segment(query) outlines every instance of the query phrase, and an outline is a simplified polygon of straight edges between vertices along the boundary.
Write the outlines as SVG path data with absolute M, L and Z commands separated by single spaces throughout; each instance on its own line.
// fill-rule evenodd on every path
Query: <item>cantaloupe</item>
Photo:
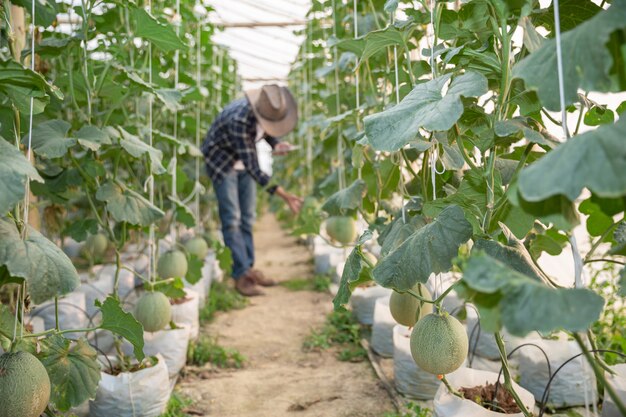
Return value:
M 437 375 L 449 374 L 462 366 L 467 356 L 468 348 L 468 340 L 466 332 L 462 324 L 455 318 L 446 313 L 432 313 L 424 317 L 416 323 L 411 334 L 410 345 L 412 357 L 418 366 L 425 371 Z
M 18 352 L 14 353 L 5 353 L 0 356 L 0 417 L 39 417 L 45 409 L 50 399 L 51 386 L 48 374 L 42 363 L 32 354 L 25 352 Z
M 105 254 L 108 247 L 108 240 L 106 236 L 101 233 L 96 234 L 88 236 L 85 243 L 83 247 L 83 253 L 90 257 L 95 258 L 101 258 Z
M 186 255 L 182 251 L 174 250 L 165 253 L 158 259 L 157 270 L 159 276 L 164 279 L 171 278 L 183 278 L 186 276 L 188 269 L 188 264 Z
M 357 235 L 357 230 L 355 221 L 351 217 L 343 216 L 334 216 L 326 219 L 326 231 L 332 239 L 343 244 L 353 243 L 356 239 Z
M 195 255 L 198 259 L 204 260 L 208 254 L 209 248 L 208 244 L 204 238 L 198 236 L 191 239 L 186 242 L 185 245 L 186 250 L 191 254 Z
M 134 316 L 143 326 L 144 330 L 148 332 L 155 332 L 163 329 L 170 323 L 172 315 L 171 306 L 168 298 L 163 293 L 154 291 L 156 292 L 148 292 L 142 295 L 135 306 Z
M 391 295 L 389 304 L 391 314 L 396 322 L 405 326 L 410 327 L 414 326 L 417 321 L 433 311 L 433 304 L 422 302 L 413 296 L 407 293 L 401 293 L 393 291 Z M 425 286 L 419 283 L 411 290 L 426 299 L 432 300 L 432 296 Z

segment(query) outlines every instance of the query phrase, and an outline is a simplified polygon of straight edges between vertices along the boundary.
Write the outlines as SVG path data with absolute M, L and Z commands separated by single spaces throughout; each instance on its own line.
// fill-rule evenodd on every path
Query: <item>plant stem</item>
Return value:
M 410 289 L 405 292 L 421 301 L 424 302 L 437 305 L 439 307 L 444 298 L 458 285 L 459 285 L 460 281 L 457 281 L 445 290 L 440 296 L 433 300 L 431 300 L 427 299 L 416 293 L 411 289 Z
M 500 332 L 496 332 L 495 337 L 498 347 L 502 364 L 502 368 L 504 379 L 504 386 L 512 396 L 518 406 L 525 417 L 532 417 L 532 412 L 528 410 L 517 393 L 513 387 L 509 367 L 507 356 L 503 339 Z
M 445 376 L 446 375 L 442 375 L 441 381 L 446 387 L 449 391 L 450 393 L 462 399 L 465 399 L 463 395 L 460 392 L 453 388 Z
M 612 259 L 604 258 L 600 258 L 596 259 L 584 260 L 584 264 L 586 264 L 596 262 L 607 262 L 622 265 L 626 266 L 626 262 L 616 260 Z

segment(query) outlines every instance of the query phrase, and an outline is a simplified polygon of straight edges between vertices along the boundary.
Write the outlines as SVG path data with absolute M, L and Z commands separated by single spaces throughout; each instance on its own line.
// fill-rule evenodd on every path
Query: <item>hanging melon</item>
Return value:
M 407 293 L 399 293 L 395 291 L 391 294 L 389 306 L 391 314 L 396 322 L 405 326 L 410 327 L 414 326 L 417 321 L 433 311 L 433 304 L 422 302 L 413 296 Z M 426 299 L 432 300 L 432 296 L 425 286 L 419 283 L 411 290 Z
M 50 398 L 51 386 L 48 374 L 42 363 L 32 354 L 25 352 L 17 352 L 13 353 L 5 353 L 0 356 L 0 417 L 39 417 L 45 409 Z
M 172 314 L 169 300 L 162 292 L 147 292 L 141 296 L 136 305 L 134 315 L 137 320 L 142 324 L 145 331 L 150 332 L 155 332 L 163 329 L 170 323 Z
M 158 261 L 157 268 L 158 276 L 164 279 L 171 278 L 183 278 L 186 276 L 188 269 L 188 264 L 186 255 L 182 251 L 174 250 L 161 255 Z
M 189 240 L 185 244 L 185 248 L 189 253 L 194 255 L 201 260 L 205 259 L 209 251 L 209 247 L 205 239 L 201 237 L 197 236 Z
M 351 217 L 343 216 L 334 216 L 326 219 L 326 231 L 332 239 L 343 244 L 348 244 L 352 243 L 356 240 L 357 234 L 356 222 Z
M 88 236 L 82 250 L 83 250 L 83 253 L 92 258 L 100 258 L 105 255 L 109 243 L 107 237 L 101 233 L 96 234 Z

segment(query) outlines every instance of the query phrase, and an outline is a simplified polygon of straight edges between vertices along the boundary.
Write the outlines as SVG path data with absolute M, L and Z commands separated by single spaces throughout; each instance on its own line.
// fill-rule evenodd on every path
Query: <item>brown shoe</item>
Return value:
M 249 297 L 255 296 L 259 296 L 264 294 L 257 286 L 255 280 L 250 271 L 248 271 L 238 279 L 236 281 L 235 287 L 238 292 L 243 295 Z
M 268 278 L 264 275 L 262 271 L 256 269 L 252 269 L 251 268 L 250 273 L 254 279 L 257 285 L 268 287 L 277 285 L 277 282 L 275 280 Z

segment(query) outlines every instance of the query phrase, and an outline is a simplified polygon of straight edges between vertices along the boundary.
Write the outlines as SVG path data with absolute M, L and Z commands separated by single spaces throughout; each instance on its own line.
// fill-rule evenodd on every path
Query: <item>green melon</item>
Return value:
M 188 269 L 188 264 L 186 255 L 182 251 L 174 250 L 161 255 L 158 261 L 157 268 L 158 275 L 163 279 L 172 278 L 183 278 L 186 276 Z
M 163 329 L 170 323 L 172 314 L 169 300 L 162 292 L 147 292 L 140 297 L 135 307 L 135 318 L 142 324 L 145 331 L 150 332 L 155 332 Z
M 425 371 L 437 375 L 449 374 L 462 366 L 467 356 L 468 348 L 468 340 L 466 332 L 462 324 L 455 318 L 446 313 L 442 314 L 433 313 L 425 316 L 417 322 L 411 334 L 410 345 L 412 357 L 418 366 Z
M 185 245 L 186 250 L 191 254 L 195 255 L 198 259 L 204 260 L 208 253 L 209 247 L 205 239 L 201 237 L 194 237 L 186 242 Z
M 332 239 L 343 244 L 353 243 L 357 236 L 356 222 L 352 218 L 345 216 L 334 216 L 327 219 L 326 224 L 326 231 Z
M 362 252 L 364 257 L 368 259 L 372 265 L 376 265 L 378 261 L 378 260 L 372 253 L 368 252 Z
M 0 417 L 39 417 L 45 409 L 50 398 L 51 386 L 48 374 L 42 363 L 32 354 L 25 352 L 18 352 L 14 353 L 6 353 L 0 356 Z
M 88 236 L 83 248 L 84 252 L 91 257 L 96 258 L 101 258 L 105 254 L 108 247 L 108 238 L 103 234 L 99 233 L 97 234 Z
M 417 299 L 408 293 L 399 293 L 394 291 L 391 295 L 389 304 L 391 314 L 396 322 L 405 326 L 410 327 L 414 326 L 417 321 L 433 311 L 433 304 L 421 302 Z M 424 285 L 418 283 L 412 290 L 426 299 L 432 300 L 432 297 L 430 293 Z

